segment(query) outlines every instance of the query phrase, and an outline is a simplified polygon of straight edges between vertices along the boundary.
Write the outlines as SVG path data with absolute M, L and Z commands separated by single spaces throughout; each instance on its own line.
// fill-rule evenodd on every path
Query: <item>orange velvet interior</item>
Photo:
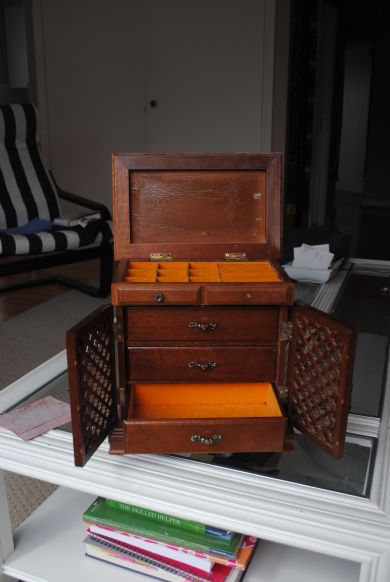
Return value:
M 139 261 L 132 261 L 128 263 L 127 272 L 125 278 L 126 282 L 150 282 L 169 283 L 192 282 L 202 283 L 209 282 L 277 282 L 281 280 L 276 270 L 269 261 L 254 261 L 229 263 L 225 262 L 166 262 L 158 263 Z
M 132 388 L 132 404 L 131 417 L 139 419 L 194 418 L 272 417 L 281 417 L 282 413 L 272 387 L 271 383 L 242 383 L 234 384 L 222 384 L 135 384 Z

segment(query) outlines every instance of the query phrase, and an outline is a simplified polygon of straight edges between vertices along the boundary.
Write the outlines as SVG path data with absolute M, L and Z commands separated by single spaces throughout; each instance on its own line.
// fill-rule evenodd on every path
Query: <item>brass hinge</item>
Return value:
M 292 322 L 284 321 L 281 324 L 280 336 L 280 340 L 283 341 L 290 341 L 292 338 L 293 330 L 293 326 Z
M 115 340 L 119 341 L 123 340 L 123 327 L 121 321 L 115 319 L 113 325 L 113 332 Z
M 118 397 L 117 408 L 118 416 L 119 420 L 122 420 L 124 411 L 125 409 L 125 391 L 124 387 L 119 387 L 118 390 Z
M 247 260 L 246 253 L 242 253 L 238 252 L 239 253 L 225 253 L 224 258 L 225 256 L 225 261 L 245 261 Z
M 278 394 L 280 399 L 283 403 L 287 403 L 288 396 L 289 390 L 287 385 L 281 385 L 277 387 Z
M 150 261 L 157 261 L 161 262 L 168 261 L 172 261 L 172 254 L 170 253 L 160 253 L 156 252 L 158 253 L 151 253 L 149 257 Z

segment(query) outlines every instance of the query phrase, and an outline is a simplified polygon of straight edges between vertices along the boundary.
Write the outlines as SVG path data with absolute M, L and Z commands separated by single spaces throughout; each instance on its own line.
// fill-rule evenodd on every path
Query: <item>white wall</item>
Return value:
M 4 16 L 4 21 L 6 33 L 6 47 L 8 70 L 8 84 L 10 88 L 17 89 L 23 89 L 27 87 L 28 83 L 27 54 L 25 28 L 25 14 L 22 4 L 11 4 L 3 6 Z
M 284 152 L 286 143 L 287 119 L 287 107 L 288 91 L 289 69 L 290 31 L 290 16 L 291 18 L 290 2 L 285 0 L 277 0 L 276 4 L 275 21 L 275 39 L 274 64 L 272 72 L 273 80 L 273 92 L 272 115 L 272 133 L 271 150 L 275 152 Z
M 109 204 L 111 200 L 111 152 L 136 150 L 143 151 L 145 142 L 144 109 L 143 45 L 139 19 L 139 2 L 132 0 L 66 0 L 34 0 L 35 41 L 39 60 L 36 64 L 38 83 L 38 105 L 41 112 L 48 161 L 59 183 L 63 188 Z
M 273 3 L 265 0 L 167 0 L 144 0 L 146 56 L 147 144 L 148 151 L 218 151 L 270 151 L 270 122 L 266 99 L 272 92 L 272 63 L 274 35 L 273 26 L 267 27 L 266 23 L 273 20 Z M 153 108 L 148 105 L 151 99 L 156 100 L 157 106 Z
M 190 9 L 190 1 L 164 0 L 66 0 L 33 0 L 36 64 L 37 98 L 42 117 L 44 150 L 59 183 L 65 188 L 110 204 L 111 198 L 111 153 L 121 151 L 147 151 L 151 133 L 147 131 L 145 106 L 153 96 L 149 93 L 148 78 L 151 62 L 149 35 L 172 26 L 166 33 L 166 42 L 171 42 L 181 24 L 177 17 L 165 18 L 164 28 L 152 7 L 176 5 L 185 19 L 184 3 Z M 223 95 L 205 91 L 204 98 L 213 101 L 220 128 L 230 127 L 230 131 L 220 131 L 220 139 L 215 139 L 215 130 L 211 123 L 205 123 L 194 150 L 213 151 L 252 151 L 267 144 L 270 150 L 272 122 L 274 0 L 193 0 L 190 12 L 199 15 L 189 20 L 200 27 L 211 27 L 208 17 L 214 18 L 215 40 L 222 55 L 226 53 L 224 75 L 233 64 L 241 76 L 233 73 L 229 78 L 230 94 L 225 90 L 226 99 L 230 98 L 230 105 L 224 119 L 221 115 Z M 188 63 L 180 45 L 176 51 L 185 71 L 197 79 L 196 52 L 202 53 L 202 35 L 192 31 L 194 58 Z M 159 75 L 159 62 L 154 59 L 154 76 L 161 83 L 171 83 L 172 77 Z M 186 85 L 177 82 L 177 93 L 185 104 Z M 167 151 L 158 129 L 154 148 Z M 247 53 L 235 58 L 235 47 L 246 47 Z M 255 54 L 260 64 L 254 69 L 248 64 Z M 220 65 L 211 70 L 211 81 L 218 76 Z M 224 14 L 230 14 L 230 22 L 224 22 Z M 240 9 L 240 18 L 234 18 L 234 12 Z M 178 128 L 188 136 L 188 127 Z M 237 116 L 233 106 L 237 95 Z M 203 57 L 201 66 L 208 62 Z M 171 140 L 168 145 L 179 143 Z M 167 48 L 161 43 L 161 51 Z M 223 34 L 218 36 L 218 28 Z

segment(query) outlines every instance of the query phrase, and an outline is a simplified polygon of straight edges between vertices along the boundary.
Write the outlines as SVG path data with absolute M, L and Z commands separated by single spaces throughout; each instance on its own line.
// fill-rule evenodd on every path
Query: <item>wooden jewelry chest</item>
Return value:
M 294 285 L 279 266 L 281 230 L 281 163 L 280 154 L 118 154 L 113 156 L 114 254 L 117 262 L 112 290 L 112 304 L 99 309 L 67 333 L 67 346 L 75 458 L 76 465 L 83 465 L 108 435 L 111 453 L 151 453 L 283 451 L 291 448 L 291 426 L 296 427 L 336 458 L 342 454 L 350 396 L 355 337 L 353 331 L 327 315 L 307 306 L 293 304 Z

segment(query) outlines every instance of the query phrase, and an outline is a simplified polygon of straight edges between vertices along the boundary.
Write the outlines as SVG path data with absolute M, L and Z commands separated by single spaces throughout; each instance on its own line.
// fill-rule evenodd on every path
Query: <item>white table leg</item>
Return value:
M 14 547 L 11 524 L 5 486 L 4 473 L 1 469 L 0 472 L 0 566 L 9 555 L 14 551 Z M 2 574 L 0 568 L 0 582 L 10 582 L 12 579 L 8 576 Z

